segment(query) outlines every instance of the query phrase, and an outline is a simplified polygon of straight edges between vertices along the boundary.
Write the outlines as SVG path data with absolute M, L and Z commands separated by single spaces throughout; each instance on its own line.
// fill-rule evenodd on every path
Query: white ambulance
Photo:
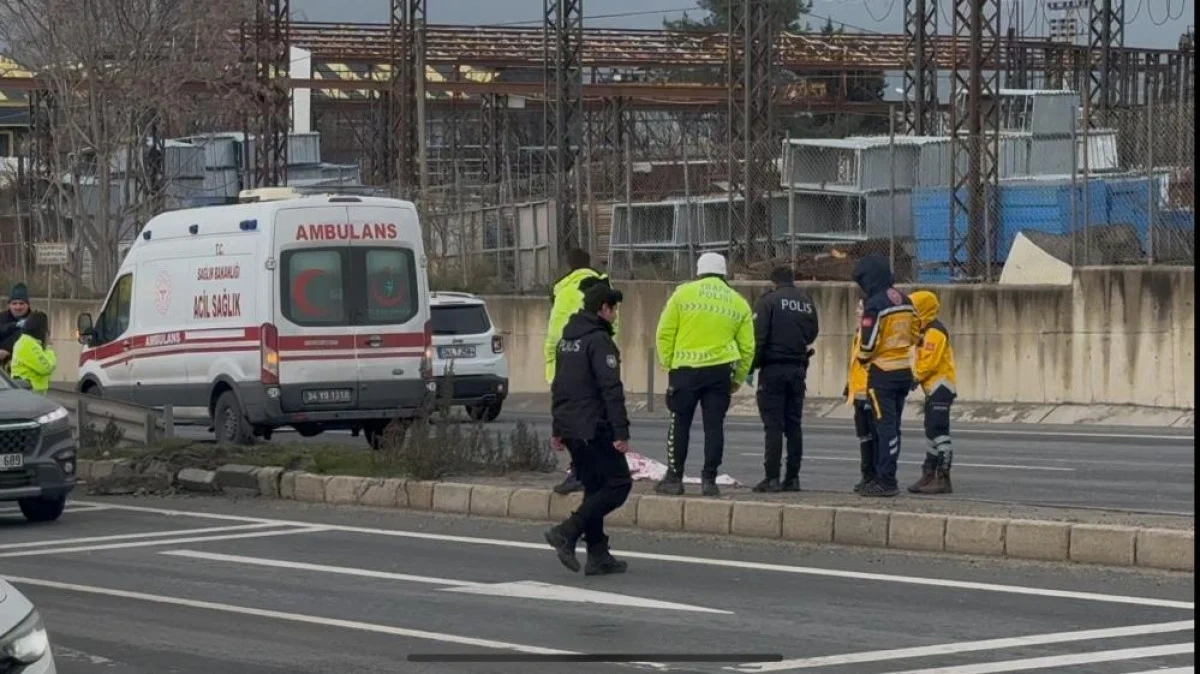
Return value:
M 362 430 L 374 446 L 391 419 L 412 419 L 426 402 L 433 383 L 428 279 L 419 218 L 413 203 L 385 198 L 339 195 L 302 195 L 286 192 L 254 196 L 255 202 L 166 212 L 149 221 L 125 257 L 99 317 L 82 314 L 79 391 L 159 407 L 169 403 L 185 417 L 190 409 L 211 418 L 218 442 L 247 443 L 289 425 L 307 437 L 331 429 Z

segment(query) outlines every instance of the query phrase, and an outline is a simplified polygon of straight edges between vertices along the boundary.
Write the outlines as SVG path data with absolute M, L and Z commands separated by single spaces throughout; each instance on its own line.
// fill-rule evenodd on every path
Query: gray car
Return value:
M 47 634 L 39 614 L 31 602 L 11 585 L 0 578 L 0 673 L 17 672 L 21 674 L 55 674 L 56 670 Z
M 26 519 L 32 522 L 47 522 L 57 520 L 63 512 L 68 495 L 76 487 L 77 446 L 66 409 L 47 397 L 22 388 L 4 375 L 0 375 L 0 502 L 17 502 Z

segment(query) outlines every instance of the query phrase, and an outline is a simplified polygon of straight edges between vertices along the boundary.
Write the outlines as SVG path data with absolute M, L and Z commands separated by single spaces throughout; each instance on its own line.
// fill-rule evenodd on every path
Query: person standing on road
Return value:
M 591 268 L 590 254 L 579 248 L 568 250 L 566 257 L 570 272 L 553 285 L 551 296 L 551 311 L 544 346 L 545 368 L 545 380 L 548 385 L 554 381 L 557 348 L 564 328 L 570 317 L 582 309 L 585 290 L 597 283 L 610 285 L 608 276 Z M 553 489 L 558 493 L 563 495 L 584 489 L 583 485 L 572 465 L 566 478 Z M 617 327 L 614 322 L 613 327 L 615 337 Z
M 929 445 L 922 468 L 922 477 L 909 487 L 907 491 L 924 494 L 947 494 L 953 492 L 950 474 L 953 455 L 950 434 L 950 408 L 956 397 L 956 368 L 953 351 L 945 325 L 939 320 L 940 302 L 934 293 L 927 291 L 916 291 L 910 296 L 918 317 L 921 332 L 916 353 L 913 387 L 921 386 L 925 394 L 924 417 L 925 432 Z
M 753 371 L 758 371 L 757 401 L 765 432 L 764 466 L 765 478 L 753 488 L 755 492 L 800 491 L 799 474 L 803 452 L 801 421 L 806 387 L 806 376 L 813 345 L 819 331 L 818 315 L 811 298 L 794 284 L 794 273 L 791 268 L 779 267 L 772 271 L 770 278 L 776 288 L 761 297 L 756 304 L 754 313 L 755 343 Z M 779 478 L 785 435 L 787 440 L 787 460 L 782 485 Z
M 858 262 L 853 274 L 854 280 L 865 293 L 863 316 L 859 322 L 860 342 L 857 358 L 868 370 L 868 396 L 875 416 L 875 479 L 860 490 L 860 495 L 870 497 L 893 497 L 899 493 L 896 475 L 901 445 L 900 421 L 906 399 L 913 382 L 913 354 L 919 331 L 919 323 L 910 299 L 894 287 L 893 275 L 886 259 L 877 255 L 869 255 Z
M 752 311 L 746 299 L 727 284 L 726 258 L 716 253 L 705 253 L 697 260 L 697 280 L 679 286 L 669 299 L 660 317 L 656 332 L 656 345 L 659 362 L 668 373 L 667 406 L 671 414 L 667 443 L 667 472 L 655 489 L 660 494 L 681 495 L 691 427 L 697 405 L 702 408 L 705 458 L 701 474 L 702 494 L 715 498 L 720 495 L 716 480 L 724 449 L 724 423 L 733 395 L 745 382 L 753 362 L 755 343 Z
M 853 488 L 854 493 L 860 493 L 864 487 L 875 480 L 875 450 L 877 440 L 875 430 L 874 411 L 868 397 L 868 375 L 866 367 L 857 357 L 861 341 L 861 330 L 855 329 L 851 342 L 847 380 L 843 395 L 852 407 L 854 423 L 860 451 L 860 469 L 861 479 Z M 864 308 L 861 298 L 857 303 L 855 315 L 855 326 L 861 325 Z
M 44 394 L 48 389 L 51 378 L 56 368 L 57 360 L 56 355 L 49 345 L 48 318 L 45 313 L 38 311 L 30 313 L 24 321 L 23 333 L 19 336 L 14 347 L 11 360 L 11 377 L 15 380 L 23 380 L 29 382 L 33 391 Z
M 0 314 L 0 369 L 7 369 L 8 363 L 26 320 L 30 313 L 29 294 L 27 286 L 23 283 L 16 283 L 11 290 L 9 298 L 8 309 Z
M 620 377 L 620 354 L 613 337 L 613 325 L 622 294 L 606 285 L 597 284 L 586 291 L 583 310 L 573 315 L 565 326 L 557 348 L 556 372 L 552 384 L 553 442 L 555 449 L 569 451 L 576 474 L 584 486 L 584 497 L 578 509 L 562 523 L 546 531 L 544 536 L 565 566 L 576 573 L 581 568 L 575 554 L 578 539 L 585 538 L 587 549 L 586 575 L 599 575 L 624 572 L 628 565 L 612 556 L 603 526 L 605 517 L 625 502 L 632 488 L 632 478 L 625 455 L 629 450 L 630 426 L 625 404 L 624 387 Z

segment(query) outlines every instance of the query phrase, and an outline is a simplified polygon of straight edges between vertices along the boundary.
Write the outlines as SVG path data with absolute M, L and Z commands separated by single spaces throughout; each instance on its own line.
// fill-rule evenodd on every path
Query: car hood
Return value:
M 0 391 L 0 420 L 33 419 L 56 410 L 60 405 L 44 396 L 21 389 L 6 389 Z
M 0 580 L 0 636 L 6 634 L 22 622 L 34 608 L 31 602 L 4 580 Z

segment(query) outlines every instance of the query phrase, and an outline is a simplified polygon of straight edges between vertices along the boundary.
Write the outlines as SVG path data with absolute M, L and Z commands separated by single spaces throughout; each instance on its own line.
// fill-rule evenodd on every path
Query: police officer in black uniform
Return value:
M 790 268 L 780 267 L 772 271 L 770 279 L 776 287 L 759 299 L 755 307 L 755 369 L 759 371 L 757 400 L 765 431 L 764 479 L 753 488 L 755 492 L 800 491 L 799 474 L 803 451 L 801 424 L 807 368 L 813 352 L 811 348 L 819 332 L 817 311 L 810 297 L 794 285 L 794 273 Z M 786 470 L 782 484 L 779 480 L 784 436 L 787 440 Z
M 546 531 L 545 539 L 556 551 L 561 562 L 572 571 L 579 571 L 580 565 L 576 557 L 576 544 L 582 536 L 587 546 L 586 576 L 625 572 L 627 565 L 611 555 L 603 525 L 605 517 L 625 502 L 632 488 L 632 478 L 625 455 L 629 450 L 629 424 L 620 372 L 620 355 L 613 338 L 613 323 L 622 294 L 605 284 L 596 284 L 585 292 L 582 310 L 568 320 L 558 344 L 552 391 L 553 441 L 556 449 L 569 451 L 577 477 L 584 484 L 584 497 L 578 509 L 562 523 Z

